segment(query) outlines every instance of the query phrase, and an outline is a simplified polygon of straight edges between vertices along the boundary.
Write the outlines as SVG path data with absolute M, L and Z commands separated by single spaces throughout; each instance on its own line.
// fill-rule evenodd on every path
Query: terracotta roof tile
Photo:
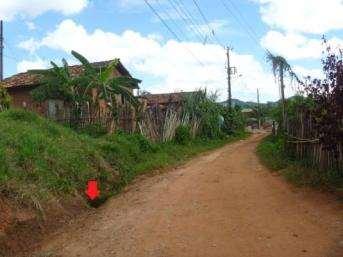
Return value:
M 148 104 L 162 104 L 173 103 L 177 103 L 182 101 L 186 95 L 193 93 L 194 92 L 177 92 L 179 93 L 174 93 L 156 94 L 147 94 L 143 96 L 141 96 L 148 100 Z
M 32 74 L 28 72 L 24 72 L 26 73 L 19 73 L 5 79 L 1 82 L 1 85 L 6 88 L 22 87 L 38 85 L 40 82 L 40 75 Z M 69 66 L 70 71 L 72 75 L 76 76 L 81 74 L 83 70 L 83 66 L 81 65 L 75 65 L 73 66 Z M 127 76 L 131 77 L 131 75 L 125 67 L 123 66 L 121 62 L 118 63 L 117 69 L 123 76 Z M 102 68 L 108 65 L 112 60 L 108 61 L 96 62 L 92 63 L 92 65 L 97 68 Z

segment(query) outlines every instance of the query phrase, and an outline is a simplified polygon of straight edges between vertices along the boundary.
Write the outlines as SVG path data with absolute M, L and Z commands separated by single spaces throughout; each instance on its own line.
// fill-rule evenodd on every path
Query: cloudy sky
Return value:
M 233 47 L 231 65 L 237 67 L 238 72 L 233 78 L 233 97 L 245 100 L 254 100 L 256 96 L 256 88 L 260 89 L 262 101 L 278 100 L 279 92 L 269 66 L 265 59 L 265 49 L 269 49 L 272 53 L 283 55 L 289 62 L 300 76 L 321 76 L 320 62 L 323 47 L 321 41 L 322 36 L 326 35 L 334 47 L 343 46 L 343 0 L 147 0 L 153 10 L 142 0 L 61 0 L 57 1 L 35 0 L 0 0 L 0 19 L 4 20 L 5 41 L 4 60 L 6 77 L 28 69 L 49 67 L 49 60 L 58 61 L 64 57 L 72 64 L 76 62 L 70 55 L 70 50 L 77 50 L 92 61 L 109 60 L 118 56 L 134 76 L 143 80 L 142 89 L 154 93 L 164 92 L 187 91 L 205 87 L 212 91 L 218 91 L 222 99 L 226 99 L 226 58 L 224 46 Z M 287 95 L 294 94 L 295 85 L 287 86 Z

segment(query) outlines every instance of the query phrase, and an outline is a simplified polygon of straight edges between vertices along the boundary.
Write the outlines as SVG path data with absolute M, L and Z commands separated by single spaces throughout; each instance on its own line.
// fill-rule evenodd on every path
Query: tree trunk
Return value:
M 281 65 L 279 69 L 280 86 L 282 106 L 282 126 L 284 131 L 286 128 L 286 107 L 285 98 L 284 87 L 285 89 L 284 80 L 284 68 L 282 64 Z

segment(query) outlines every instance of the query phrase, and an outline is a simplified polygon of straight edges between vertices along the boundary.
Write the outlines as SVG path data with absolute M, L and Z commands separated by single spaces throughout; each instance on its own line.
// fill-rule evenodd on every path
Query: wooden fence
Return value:
M 323 137 L 315 126 L 311 113 L 299 108 L 294 117 L 291 117 L 286 120 L 286 134 L 288 139 L 286 148 L 289 153 L 297 159 L 311 166 L 317 167 L 323 171 L 332 170 L 338 170 L 343 172 L 343 142 L 330 142 L 330 145 L 323 143 Z
M 123 131 L 127 133 L 131 133 L 135 132 L 136 128 L 135 113 L 134 109 L 128 105 L 122 105 L 118 110 L 118 117 L 116 120 L 113 116 L 112 113 L 108 111 L 90 110 L 89 108 L 85 107 L 75 112 L 68 108 L 61 109 L 53 116 L 47 117 L 55 121 L 76 129 L 83 129 L 93 125 L 96 125 L 105 129 L 109 132 L 113 132 L 115 130 L 119 130 Z

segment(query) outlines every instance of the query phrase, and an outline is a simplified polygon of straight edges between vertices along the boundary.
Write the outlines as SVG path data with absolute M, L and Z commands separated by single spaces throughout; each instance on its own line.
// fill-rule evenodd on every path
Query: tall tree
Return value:
M 283 56 L 275 56 L 268 51 L 267 54 L 267 60 L 270 64 L 271 62 L 273 74 L 276 80 L 278 80 L 280 89 L 282 105 L 282 123 L 284 130 L 286 126 L 286 110 L 285 89 L 285 85 L 284 80 L 286 75 L 288 75 L 291 79 L 295 79 L 299 82 L 300 82 L 299 78 L 297 76 L 293 71 L 291 67 Z

